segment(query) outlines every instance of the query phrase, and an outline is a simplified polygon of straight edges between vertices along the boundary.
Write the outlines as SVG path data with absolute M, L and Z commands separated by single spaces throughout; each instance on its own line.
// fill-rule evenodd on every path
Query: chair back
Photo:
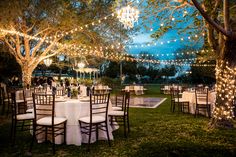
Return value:
M 100 116 L 105 116 L 106 120 L 107 119 L 108 111 L 108 107 L 110 95 L 110 93 L 98 94 L 96 94 L 90 93 L 90 121 L 92 124 L 92 120 L 93 116 L 99 115 Z
M 124 99 L 123 106 L 124 114 L 127 114 L 128 116 L 129 111 L 130 97 L 130 92 L 125 92 L 124 94 L 124 98 L 123 101 Z
M 12 92 L 8 92 L 8 99 L 10 106 L 11 104 L 12 114 L 12 118 L 15 119 L 16 119 L 16 116 L 20 114 L 25 114 L 27 109 L 27 105 L 24 100 L 24 102 L 17 103 L 16 95 L 16 91 L 10 91 Z
M 34 93 L 42 94 L 46 94 L 47 92 L 47 88 L 39 87 L 35 87 L 34 89 Z
M 22 89 L 24 90 L 24 93 L 25 99 L 30 98 L 34 97 L 33 96 L 33 93 L 36 91 L 33 89 L 36 89 L 32 87 L 30 88 L 26 88 Z
M 178 86 L 176 88 L 172 87 L 171 89 L 170 87 L 171 99 L 172 100 L 173 100 L 177 99 L 179 103 L 180 93 Z
M 116 107 L 121 107 L 123 111 L 124 103 L 125 95 L 125 91 L 121 91 L 115 95 L 115 102 L 114 103 Z
M 196 87 L 195 90 L 195 94 L 196 104 L 208 104 L 208 98 L 209 100 L 208 95 L 209 95 L 208 88 L 198 87 Z
M 64 96 L 65 94 L 65 92 L 64 87 L 57 87 L 56 90 L 56 96 Z
M 0 104 L 1 106 L 4 102 L 5 97 L 4 88 L 2 87 L 0 87 Z
M 54 117 L 55 101 L 55 95 L 53 94 L 41 94 L 33 93 L 33 99 L 35 118 L 36 120 L 46 117 Z M 52 118 L 52 124 L 54 124 L 54 118 Z

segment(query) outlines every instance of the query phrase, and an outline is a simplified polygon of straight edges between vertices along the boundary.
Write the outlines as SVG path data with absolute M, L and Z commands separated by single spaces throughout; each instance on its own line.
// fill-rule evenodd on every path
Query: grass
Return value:
M 176 157 L 180 156 L 193 157 L 206 157 L 210 156 L 221 157 L 225 157 L 236 156 L 236 129 L 218 129 L 210 130 L 207 128 L 209 119 L 205 117 L 194 118 L 192 114 L 172 113 L 170 111 L 170 101 L 169 96 L 166 101 L 158 107 L 154 109 L 132 108 L 130 110 L 130 116 L 131 132 L 126 140 L 123 135 L 123 127 L 113 132 L 114 138 L 112 142 L 112 147 L 109 147 L 107 141 L 99 141 L 91 145 L 91 152 L 86 151 L 87 145 L 83 144 L 82 146 L 66 145 L 56 145 L 56 156 L 66 156 L 70 157 L 74 156 L 91 157 L 106 157 L 117 156 L 142 157 L 147 156 L 152 157 Z M 17 156 L 25 156 L 29 146 L 29 142 L 31 139 L 30 133 L 24 133 L 18 134 L 16 143 L 18 144 L 13 149 L 10 144 L 9 136 L 10 126 L 10 119 L 7 119 L 1 115 L 0 134 L 0 157 Z M 51 145 L 49 144 L 35 144 L 33 148 L 33 156 L 43 157 L 48 156 L 52 156 Z M 148 90 L 145 95 L 151 97 L 167 97 L 159 93 L 159 86 L 151 85 L 153 86 L 146 86 Z

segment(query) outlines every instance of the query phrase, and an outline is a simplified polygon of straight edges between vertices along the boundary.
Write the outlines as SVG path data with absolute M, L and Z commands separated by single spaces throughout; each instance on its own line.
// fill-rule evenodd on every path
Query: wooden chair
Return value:
M 200 114 L 199 113 L 200 110 L 205 111 L 207 112 L 209 119 L 211 116 L 211 105 L 208 100 L 209 99 L 208 97 L 209 95 L 208 88 L 207 88 L 197 87 L 199 88 L 195 88 L 195 96 L 196 104 L 195 117 Z
M 114 121 L 117 122 L 119 122 L 119 126 L 122 123 L 124 127 L 124 136 L 127 137 L 127 130 L 128 128 L 128 133 L 130 132 L 129 119 L 129 110 L 130 96 L 130 92 L 125 92 L 123 96 L 124 97 L 123 100 L 122 105 L 123 103 L 123 107 L 121 111 L 117 110 L 119 111 L 112 110 L 114 111 L 109 112 L 109 115 L 108 113 L 111 123 L 111 125 L 114 125 Z M 126 127 L 127 125 L 127 129 Z
M 4 114 L 6 105 L 6 101 L 4 89 L 3 87 L 0 87 L 0 105 L 2 105 L 2 114 Z
M 51 94 L 37 94 L 33 93 L 33 99 L 35 120 L 33 130 L 33 137 L 30 149 L 31 152 L 33 146 L 34 140 L 37 140 L 37 136 L 44 135 L 44 140 L 47 141 L 48 139 L 48 135 L 51 135 L 52 141 L 53 154 L 55 154 L 55 138 L 60 135 L 64 135 L 64 143 L 66 143 L 66 125 L 67 119 L 63 117 L 56 117 L 54 113 L 55 109 L 55 95 Z
M 116 110 L 117 111 L 118 110 L 119 111 L 123 110 L 124 101 L 125 97 L 125 91 L 121 91 L 117 93 L 116 93 L 113 102 L 112 100 L 112 104 L 115 104 L 112 106 L 112 110 Z
M 56 90 L 56 96 L 64 96 L 65 94 L 65 92 L 64 87 L 57 87 Z
M 96 132 L 96 138 L 98 141 L 98 132 L 99 130 L 106 131 L 107 135 L 108 142 L 109 146 L 111 146 L 108 128 L 108 107 L 110 95 L 110 93 L 100 94 L 94 94 L 90 93 L 90 115 L 79 119 L 80 129 L 81 127 L 81 133 L 89 136 L 88 141 L 88 151 L 90 150 L 89 148 L 91 141 L 92 132 Z
M 175 111 L 177 105 L 178 112 L 185 112 L 186 108 L 187 109 L 187 113 L 189 113 L 190 112 L 189 101 L 185 100 L 182 98 L 179 90 L 179 85 L 176 89 L 172 88 L 171 87 L 170 93 L 171 91 L 171 108 L 172 112 L 176 112 Z
M 34 119 L 34 114 L 32 113 L 26 113 L 26 111 L 27 107 L 25 102 L 21 102 L 17 103 L 16 97 L 16 93 L 15 92 L 9 93 L 9 97 L 10 97 L 9 101 L 12 106 L 11 105 L 12 111 L 12 116 L 11 133 L 11 138 L 13 146 L 15 144 L 16 132 L 19 131 L 28 131 L 33 128 L 31 127 L 33 123 Z
M 33 113 L 33 93 L 35 92 L 34 87 L 30 87 L 32 88 L 24 88 L 23 91 L 24 89 L 24 94 L 25 100 L 27 104 L 27 108 L 26 112 L 29 113 Z

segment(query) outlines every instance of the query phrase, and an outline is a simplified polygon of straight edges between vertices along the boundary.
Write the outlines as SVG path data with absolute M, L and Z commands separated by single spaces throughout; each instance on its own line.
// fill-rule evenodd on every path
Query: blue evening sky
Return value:
M 140 26 L 141 26 L 141 28 L 137 35 L 134 35 L 133 42 L 129 44 L 127 46 L 129 47 L 130 44 L 131 48 L 127 49 L 128 53 L 133 54 L 138 54 L 143 51 L 145 51 L 151 54 L 155 55 L 157 54 L 174 53 L 177 49 L 182 48 L 186 46 L 193 47 L 196 49 L 200 49 L 201 48 L 203 44 L 203 40 L 197 43 L 195 43 L 190 40 L 188 40 L 188 36 L 189 35 L 185 34 L 178 35 L 177 30 L 171 30 L 167 32 L 167 33 L 157 40 L 155 40 L 149 36 L 153 33 L 160 27 L 160 21 L 157 21 L 152 25 L 153 31 L 148 30 L 148 31 L 140 24 L 141 19 L 140 18 L 138 23 L 135 23 L 135 27 Z M 194 21 L 190 19 L 190 20 L 184 24 L 183 23 L 177 24 L 177 28 L 185 27 L 185 24 L 188 25 L 188 23 L 190 23 Z M 156 44 L 157 45 L 153 45 L 147 46 L 147 44 L 145 43 L 152 42 L 153 40 Z M 183 42 L 179 39 L 184 38 Z M 177 40 L 178 41 L 174 42 L 173 42 L 176 38 Z M 192 10 L 188 10 L 188 12 L 194 11 Z M 166 42 L 169 41 L 173 41 L 169 43 Z M 161 59 L 165 59 L 166 58 L 162 58 L 158 57 Z M 140 11 L 142 15 L 142 11 L 140 9 Z M 149 18 L 152 19 L 152 17 Z M 163 42 L 163 44 L 160 43 Z M 134 46 L 137 45 L 136 47 Z

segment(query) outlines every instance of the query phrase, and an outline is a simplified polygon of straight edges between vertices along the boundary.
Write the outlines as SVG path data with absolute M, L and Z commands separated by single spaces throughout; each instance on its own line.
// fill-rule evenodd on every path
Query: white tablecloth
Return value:
M 83 96 L 87 96 L 87 87 L 83 85 L 80 85 L 80 95 Z
M 196 104 L 195 92 L 193 91 L 189 92 L 191 91 L 186 91 L 182 93 L 182 98 L 187 101 L 189 101 L 190 109 L 190 113 L 195 114 Z M 213 111 L 215 104 L 216 97 L 216 93 L 214 92 L 209 92 L 208 99 L 208 101 L 211 105 L 211 111 Z
M 123 90 L 128 91 L 134 91 L 136 95 L 140 95 L 144 94 L 144 90 L 146 90 L 143 86 L 137 85 L 132 85 L 130 86 L 125 86 L 125 89 Z
M 70 144 L 77 145 L 81 145 L 81 143 L 87 143 L 88 141 L 88 136 L 85 134 L 81 134 L 80 130 L 80 126 L 78 121 L 80 117 L 88 116 L 90 108 L 89 110 L 90 105 L 89 102 L 82 102 L 78 100 L 80 99 L 69 99 L 65 102 L 56 102 L 55 107 L 55 112 L 56 116 L 61 117 L 66 117 L 67 119 L 66 141 L 66 142 L 69 146 Z M 103 140 L 107 139 L 106 132 L 104 131 L 99 131 L 99 140 Z M 63 136 L 58 136 L 56 139 L 55 143 L 58 144 L 62 143 L 63 141 Z M 110 139 L 113 140 L 113 137 L 112 132 L 114 128 L 113 128 L 109 125 L 108 130 L 109 128 L 109 131 Z M 96 136 L 94 131 L 94 133 L 92 136 L 91 141 L 94 142 L 96 141 Z M 111 108 L 112 104 L 110 102 L 109 105 L 109 110 L 113 109 Z

